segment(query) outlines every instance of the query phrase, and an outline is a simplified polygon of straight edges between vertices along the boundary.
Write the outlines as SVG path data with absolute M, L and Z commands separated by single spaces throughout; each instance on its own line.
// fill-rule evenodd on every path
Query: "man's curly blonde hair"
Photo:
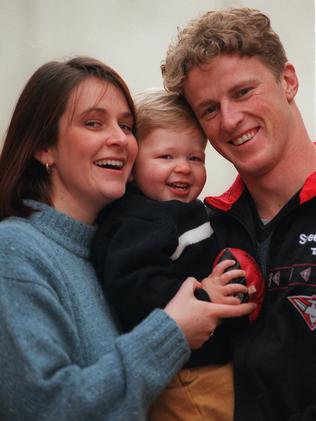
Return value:
M 286 53 L 278 35 L 272 29 L 269 18 L 258 10 L 247 8 L 230 8 L 223 10 L 206 12 L 202 16 L 191 21 L 184 29 L 179 31 L 175 42 L 170 45 L 167 52 L 166 58 L 161 67 L 165 88 L 169 91 L 183 95 L 183 86 L 187 76 L 192 68 L 208 62 L 213 58 L 221 54 L 237 54 L 241 56 L 256 56 L 271 69 L 278 81 L 287 59 Z

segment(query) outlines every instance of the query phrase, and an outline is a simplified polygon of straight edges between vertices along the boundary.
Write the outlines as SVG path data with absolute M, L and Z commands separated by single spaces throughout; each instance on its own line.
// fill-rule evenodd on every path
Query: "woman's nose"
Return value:
M 106 140 L 108 144 L 113 145 L 124 146 L 126 145 L 128 141 L 126 133 L 123 130 L 120 126 L 116 125 L 117 126 L 112 126 L 109 130 Z

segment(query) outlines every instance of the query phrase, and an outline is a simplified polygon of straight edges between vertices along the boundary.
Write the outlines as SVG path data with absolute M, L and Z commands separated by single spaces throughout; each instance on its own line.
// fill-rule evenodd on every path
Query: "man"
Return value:
M 220 247 L 230 246 L 246 249 L 259 261 L 266 278 L 266 296 L 261 315 L 251 328 L 237 332 L 234 343 L 235 383 L 235 419 L 242 421 L 316 420 L 316 203 L 316 149 L 309 137 L 295 101 L 298 85 L 294 66 L 287 61 L 286 54 L 278 36 L 271 28 L 269 18 L 257 10 L 240 8 L 205 13 L 180 32 L 174 44 L 170 46 L 162 69 L 166 89 L 183 95 L 190 104 L 213 147 L 236 167 L 239 175 L 231 188 L 221 196 L 204 200 L 211 210 L 212 222 L 216 232 L 220 232 Z

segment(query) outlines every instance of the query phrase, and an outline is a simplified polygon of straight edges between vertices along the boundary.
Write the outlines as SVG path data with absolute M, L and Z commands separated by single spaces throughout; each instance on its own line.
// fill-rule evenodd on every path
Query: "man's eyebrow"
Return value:
M 233 93 L 239 90 L 240 89 L 244 88 L 250 85 L 258 85 L 258 81 L 257 79 L 252 77 L 253 78 L 248 78 L 237 83 L 229 89 L 228 93 Z
M 234 85 L 230 88 L 228 89 L 228 93 L 231 94 L 235 93 L 238 90 L 250 85 L 258 85 L 258 80 L 254 78 L 250 78 L 239 82 Z M 219 102 L 215 99 L 209 98 L 207 98 L 203 100 L 197 105 L 197 111 L 199 111 L 204 108 L 211 105 L 215 105 Z

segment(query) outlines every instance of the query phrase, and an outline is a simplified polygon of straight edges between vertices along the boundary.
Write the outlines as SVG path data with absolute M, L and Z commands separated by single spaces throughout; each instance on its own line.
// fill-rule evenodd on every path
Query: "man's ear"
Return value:
M 281 76 L 282 80 L 282 84 L 284 88 L 285 94 L 289 103 L 291 103 L 294 99 L 298 90 L 299 83 L 298 80 L 294 66 L 291 63 L 287 62 L 284 67 L 284 69 Z

